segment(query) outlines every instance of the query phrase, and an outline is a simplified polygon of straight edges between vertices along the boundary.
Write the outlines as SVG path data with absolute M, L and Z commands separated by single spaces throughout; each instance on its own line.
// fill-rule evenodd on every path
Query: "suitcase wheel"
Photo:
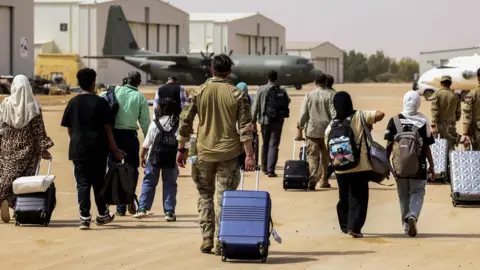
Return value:
M 261 262 L 264 263 L 267 261 L 267 257 L 262 257 Z
M 455 207 L 457 207 L 457 203 L 454 201 L 452 201 L 452 205 Z
M 224 256 L 222 256 L 222 262 L 226 262 L 227 260 L 228 259 Z
M 286 191 L 287 191 L 287 189 L 283 189 Z
M 15 226 L 19 227 L 17 226 L 20 226 L 20 223 L 18 222 L 16 222 L 15 225 Z

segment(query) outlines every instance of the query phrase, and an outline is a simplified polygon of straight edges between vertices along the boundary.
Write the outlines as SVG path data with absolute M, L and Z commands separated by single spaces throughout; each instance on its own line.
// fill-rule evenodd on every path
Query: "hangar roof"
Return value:
M 204 21 L 223 22 L 232 21 L 247 18 L 255 15 L 259 13 L 190 13 L 190 21 Z
M 311 50 L 321 46 L 329 44 L 331 46 L 339 50 L 342 50 L 333 44 L 327 41 L 326 42 L 322 42 L 316 41 L 318 42 L 311 42 L 306 41 L 302 42 L 286 42 L 286 50 Z

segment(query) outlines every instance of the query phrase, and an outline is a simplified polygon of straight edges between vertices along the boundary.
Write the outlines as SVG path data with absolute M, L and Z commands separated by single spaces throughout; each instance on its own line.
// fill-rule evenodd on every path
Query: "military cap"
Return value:
M 444 75 L 442 76 L 440 81 L 442 82 L 447 81 L 452 81 L 452 80 L 451 76 L 447 75 Z

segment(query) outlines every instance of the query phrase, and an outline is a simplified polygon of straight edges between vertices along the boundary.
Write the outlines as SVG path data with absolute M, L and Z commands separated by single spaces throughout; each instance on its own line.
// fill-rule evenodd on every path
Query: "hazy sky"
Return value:
M 420 51 L 426 51 L 444 49 L 476 46 L 480 44 L 480 34 L 476 26 L 480 24 L 480 0 L 293 0 L 169 0 L 170 3 L 188 12 L 259 12 L 285 26 L 288 41 L 329 41 L 341 48 L 347 50 L 353 49 L 369 53 L 374 52 L 378 49 L 383 49 L 386 54 L 399 58 L 403 56 L 418 58 Z

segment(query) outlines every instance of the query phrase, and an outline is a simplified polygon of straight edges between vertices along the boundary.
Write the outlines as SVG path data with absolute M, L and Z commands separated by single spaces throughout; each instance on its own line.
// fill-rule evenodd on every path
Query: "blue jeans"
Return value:
M 156 189 L 160 176 L 160 169 L 162 173 L 163 189 L 163 204 L 164 212 L 170 212 L 175 213 L 176 202 L 177 188 L 177 180 L 179 172 L 178 167 L 172 168 L 162 169 L 153 167 L 149 160 L 145 169 L 145 175 L 142 186 L 142 191 L 140 197 L 139 204 L 139 208 L 141 209 L 150 211 L 154 200 Z

